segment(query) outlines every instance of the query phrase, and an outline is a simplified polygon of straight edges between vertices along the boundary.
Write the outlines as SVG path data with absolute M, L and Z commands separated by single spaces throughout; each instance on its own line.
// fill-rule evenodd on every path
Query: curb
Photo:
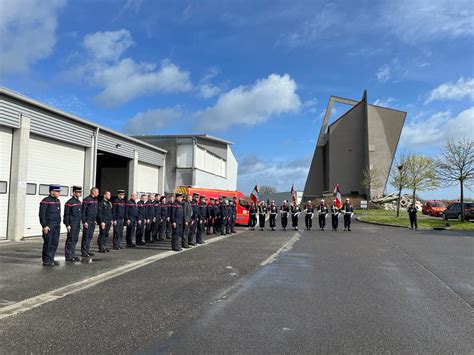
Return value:
M 356 220 L 362 223 L 377 225 L 382 226 L 400 228 L 408 228 L 407 226 L 403 226 L 397 225 L 387 224 L 376 222 L 372 222 L 361 220 L 360 217 L 357 217 Z M 441 227 L 435 227 L 431 228 L 418 228 L 418 230 L 451 230 L 451 228 Z

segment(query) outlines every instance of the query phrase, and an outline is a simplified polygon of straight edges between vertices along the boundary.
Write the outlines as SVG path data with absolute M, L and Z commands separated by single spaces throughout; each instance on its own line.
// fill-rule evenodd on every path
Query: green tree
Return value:
M 408 183 L 408 178 L 407 171 L 405 166 L 407 158 L 406 154 L 402 153 L 398 157 L 392 165 L 389 175 L 389 184 L 398 189 L 397 214 L 398 218 L 400 214 L 400 204 L 401 194 L 403 189 L 409 188 Z
M 381 188 L 382 184 L 380 180 L 380 174 L 376 168 L 371 169 L 368 167 L 363 170 L 362 175 L 361 186 L 365 189 L 368 201 L 369 200 L 371 199 L 371 194 L 372 190 L 376 190 Z
M 260 195 L 263 195 L 268 196 L 268 195 L 276 192 L 277 191 L 275 187 L 270 186 L 266 185 L 263 185 L 259 187 L 259 191 Z
M 406 169 L 407 179 L 407 187 L 411 189 L 413 202 L 415 203 L 416 199 L 416 191 L 427 191 L 436 189 L 439 186 L 436 172 L 436 168 L 434 160 L 425 156 L 412 153 L 407 156 L 403 169 Z
M 439 158 L 436 159 L 436 165 L 439 178 L 443 184 L 451 185 L 459 184 L 460 188 L 461 217 L 461 221 L 465 222 L 464 197 L 464 186 L 471 186 L 474 179 L 474 141 L 465 138 L 457 140 L 449 139 L 441 150 L 441 154 Z

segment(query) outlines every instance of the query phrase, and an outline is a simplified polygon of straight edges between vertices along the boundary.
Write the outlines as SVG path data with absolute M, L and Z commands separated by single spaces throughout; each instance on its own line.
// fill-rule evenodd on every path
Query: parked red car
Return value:
M 434 200 L 435 201 L 426 201 L 422 208 L 422 213 L 428 215 L 436 217 L 439 217 L 443 216 L 443 213 L 446 208 L 446 206 L 443 202 Z

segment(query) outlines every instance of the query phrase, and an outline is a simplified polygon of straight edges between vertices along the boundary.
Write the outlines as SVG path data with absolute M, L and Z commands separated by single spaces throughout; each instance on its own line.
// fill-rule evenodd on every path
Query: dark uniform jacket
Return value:
M 250 206 L 249 209 L 249 213 L 251 216 L 255 216 L 257 212 L 257 210 L 256 206 Z
M 61 222 L 61 218 L 60 203 L 59 199 L 53 197 L 50 195 L 43 199 L 40 203 L 39 215 L 40 223 L 43 228 L 47 227 L 54 227 L 59 226 Z
M 82 221 L 84 223 L 92 223 L 97 221 L 98 209 L 98 202 L 97 198 L 95 198 L 90 195 L 83 199 Z
M 177 223 L 175 224 L 180 225 L 184 224 L 184 217 L 183 204 L 179 202 L 176 201 L 172 206 L 170 219 L 171 223 Z
M 307 214 L 311 214 L 314 213 L 314 205 L 309 205 L 308 203 L 305 207 L 305 211 Z
M 215 213 L 214 204 L 210 203 L 206 205 L 206 218 L 211 219 L 215 217 Z
M 70 198 L 65 204 L 63 221 L 66 226 L 75 225 L 79 225 L 81 224 L 82 216 L 82 204 L 80 200 L 75 197 Z
M 288 205 L 284 206 L 286 205 L 282 205 L 280 208 L 281 214 L 286 217 L 288 214 L 290 209 Z
M 170 201 L 167 203 L 168 207 L 167 205 L 168 211 L 168 216 L 170 217 L 170 221 L 171 221 L 171 217 L 173 213 L 174 207 L 174 205 L 176 201 L 172 203 Z
M 161 218 L 164 220 L 162 221 L 166 221 L 169 216 L 169 207 L 167 203 L 165 204 L 161 204 L 161 210 L 160 208 L 161 214 Z
M 194 214 L 194 207 L 192 204 L 192 202 L 187 201 L 183 201 L 182 205 L 183 207 L 184 222 L 186 222 L 188 223 L 195 219 Z
M 142 220 L 147 219 L 147 208 L 146 203 L 140 200 L 137 203 L 137 211 L 138 209 L 137 216 L 138 220 Z
M 198 203 L 194 198 L 191 202 L 192 212 L 192 220 L 197 220 L 198 216 Z
M 258 213 L 261 214 L 266 214 L 267 212 L 267 207 L 265 206 L 258 206 Z
M 407 211 L 409 215 L 409 217 L 413 218 L 416 217 L 417 211 L 417 209 L 413 207 L 409 207 L 407 210 Z
M 238 202 L 234 201 L 232 207 L 232 212 L 234 219 L 237 217 L 237 203 Z
M 160 201 L 155 200 L 154 203 L 154 217 L 156 218 L 156 222 L 159 222 L 161 218 L 161 206 L 162 206 Z
M 131 199 L 126 202 L 125 215 L 125 219 L 127 220 L 136 221 L 138 217 L 138 209 L 136 201 Z
M 219 215 L 224 218 L 228 217 L 228 210 L 227 205 L 223 202 L 219 204 Z
M 351 213 L 353 212 L 353 208 L 351 204 L 344 204 L 341 210 L 346 213 Z
M 198 214 L 197 218 L 201 221 L 202 221 L 206 220 L 207 214 L 207 204 L 204 202 L 200 202 L 198 206 Z
M 271 214 L 277 214 L 278 209 L 277 209 L 276 205 L 272 206 L 270 205 L 268 208 L 268 212 Z
M 145 202 L 146 214 L 146 219 L 152 220 L 155 216 L 155 201 L 153 200 L 149 200 Z
M 217 218 L 219 216 L 219 212 L 220 208 L 218 203 L 216 203 L 213 205 L 212 212 L 213 214 L 211 215 L 212 217 Z
M 112 202 L 113 208 L 113 220 L 121 220 L 125 218 L 125 214 L 126 204 L 124 199 L 117 198 Z
M 107 200 L 103 199 L 99 204 L 98 209 L 98 222 L 108 224 L 112 222 L 113 218 L 113 206 L 111 202 Z
M 291 212 L 293 215 L 297 215 L 296 214 L 301 212 L 300 206 L 298 205 L 292 205 L 291 208 Z
M 318 211 L 318 213 L 319 211 L 321 215 L 326 215 L 328 212 L 328 207 L 327 209 L 326 205 L 320 206 L 322 205 L 318 205 L 317 209 Z
M 333 204 L 332 206 L 331 204 L 331 212 L 333 215 L 337 215 L 340 211 L 339 207 L 338 209 L 337 206 Z

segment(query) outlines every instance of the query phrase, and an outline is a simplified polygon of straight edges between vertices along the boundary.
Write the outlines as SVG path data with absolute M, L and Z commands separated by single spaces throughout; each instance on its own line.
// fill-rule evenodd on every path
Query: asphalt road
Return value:
M 474 236 L 461 233 L 417 231 L 380 227 L 356 223 L 352 232 L 313 231 L 309 232 L 247 232 L 183 253 L 161 260 L 34 309 L 0 321 L 0 353 L 172 353 L 177 354 L 200 353 L 251 353 L 255 354 L 296 353 L 472 353 L 474 348 L 472 321 L 472 307 L 474 302 L 473 269 Z M 260 265 L 296 235 L 298 239 L 290 249 L 279 254 L 272 263 Z

